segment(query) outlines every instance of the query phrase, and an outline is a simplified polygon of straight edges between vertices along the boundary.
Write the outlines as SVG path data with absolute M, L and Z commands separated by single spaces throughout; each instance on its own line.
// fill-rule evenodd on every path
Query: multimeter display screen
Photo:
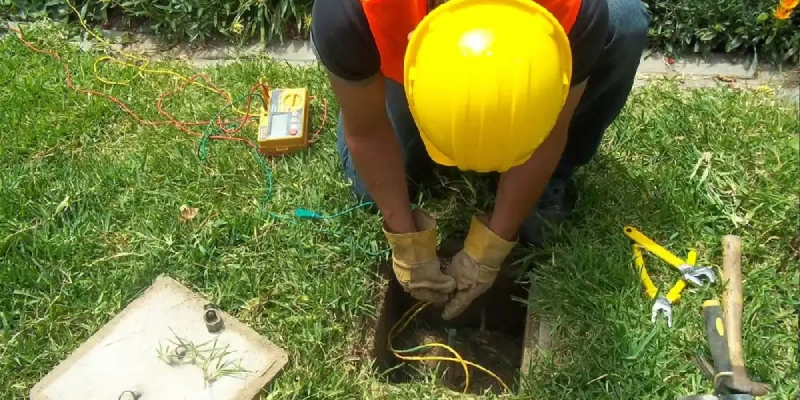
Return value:
M 273 137 L 287 136 L 289 128 L 290 114 L 273 114 L 271 119 L 270 136 Z

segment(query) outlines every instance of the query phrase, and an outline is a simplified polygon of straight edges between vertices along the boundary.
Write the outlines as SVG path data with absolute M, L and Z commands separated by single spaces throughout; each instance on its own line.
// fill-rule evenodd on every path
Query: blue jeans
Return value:
M 637 68 L 646 45 L 650 17 L 641 0 L 608 0 L 610 24 L 606 40 L 606 46 L 588 80 L 587 86 L 571 122 L 566 147 L 551 180 L 569 180 L 577 168 L 588 163 L 596 153 L 604 133 L 623 108 L 633 85 Z M 386 83 L 386 108 L 403 153 L 410 194 L 413 197 L 420 181 L 431 174 L 434 164 L 427 154 L 409 110 L 402 85 L 387 78 Z M 352 189 L 358 198 L 364 201 L 372 201 L 371 197 L 356 171 L 345 142 L 340 114 L 338 129 L 338 149 L 345 176 L 352 184 Z

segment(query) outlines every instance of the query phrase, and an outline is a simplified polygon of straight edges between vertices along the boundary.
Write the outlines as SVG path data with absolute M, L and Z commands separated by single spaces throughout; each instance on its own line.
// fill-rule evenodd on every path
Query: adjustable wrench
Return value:
M 651 322 L 655 323 L 656 318 L 659 314 L 663 313 L 668 322 L 668 327 L 672 327 L 672 305 L 680 299 L 681 293 L 686 288 L 686 281 L 681 279 L 676 282 L 665 296 L 661 295 L 657 296 L 658 290 L 653 283 L 644 265 L 644 261 L 639 244 L 633 244 L 632 247 L 636 269 L 640 276 L 640 279 L 645 289 L 647 296 L 655 300 L 651 309 Z M 696 250 L 690 250 L 688 254 L 686 263 L 693 266 L 696 262 Z
M 714 284 L 716 277 L 713 269 L 706 267 L 695 267 L 685 262 L 649 238 L 632 226 L 625 226 L 623 230 L 625 235 L 637 244 L 651 253 L 657 256 L 680 271 L 683 276 L 683 280 L 696 286 L 702 286 L 704 280 Z

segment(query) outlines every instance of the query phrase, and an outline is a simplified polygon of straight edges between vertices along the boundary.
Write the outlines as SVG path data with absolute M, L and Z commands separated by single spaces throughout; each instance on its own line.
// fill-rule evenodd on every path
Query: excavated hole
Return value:
M 446 322 L 441 317 L 441 309 L 433 306 L 426 307 L 393 342 L 394 349 L 405 349 L 436 342 L 448 345 L 457 351 L 462 358 L 482 366 L 497 374 L 510 387 L 514 387 L 519 374 L 525 344 L 523 339 L 528 315 L 527 307 L 520 299 L 527 299 L 527 288 L 508 276 L 508 268 L 504 268 L 492 288 L 477 300 L 457 318 Z M 384 374 L 391 384 L 407 383 L 422 380 L 433 371 L 438 378 L 437 382 L 457 392 L 463 391 L 465 382 L 463 368 L 459 363 L 447 361 L 406 361 L 396 358 L 387 345 L 389 331 L 398 320 L 416 301 L 406 293 L 393 277 L 389 262 L 379 266 L 387 281 L 383 295 L 379 318 L 373 331 L 374 355 L 379 372 Z M 495 393 L 501 393 L 503 389 L 496 379 L 477 369 L 470 367 L 470 383 L 468 394 L 484 394 L 488 390 Z M 451 240 L 440 245 L 439 255 L 444 264 L 461 248 L 461 240 Z M 442 348 L 428 348 L 408 355 L 452 357 L 451 353 Z

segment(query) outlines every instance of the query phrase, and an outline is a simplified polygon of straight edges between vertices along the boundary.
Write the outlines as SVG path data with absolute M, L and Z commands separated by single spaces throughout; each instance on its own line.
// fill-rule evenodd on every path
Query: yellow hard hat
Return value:
M 572 56 L 567 34 L 552 14 L 532 0 L 451 0 L 428 14 L 411 34 L 404 61 L 404 85 L 410 110 L 429 154 L 436 163 L 479 172 L 503 172 L 526 161 L 549 134 L 555 123 L 568 95 L 572 71 Z

